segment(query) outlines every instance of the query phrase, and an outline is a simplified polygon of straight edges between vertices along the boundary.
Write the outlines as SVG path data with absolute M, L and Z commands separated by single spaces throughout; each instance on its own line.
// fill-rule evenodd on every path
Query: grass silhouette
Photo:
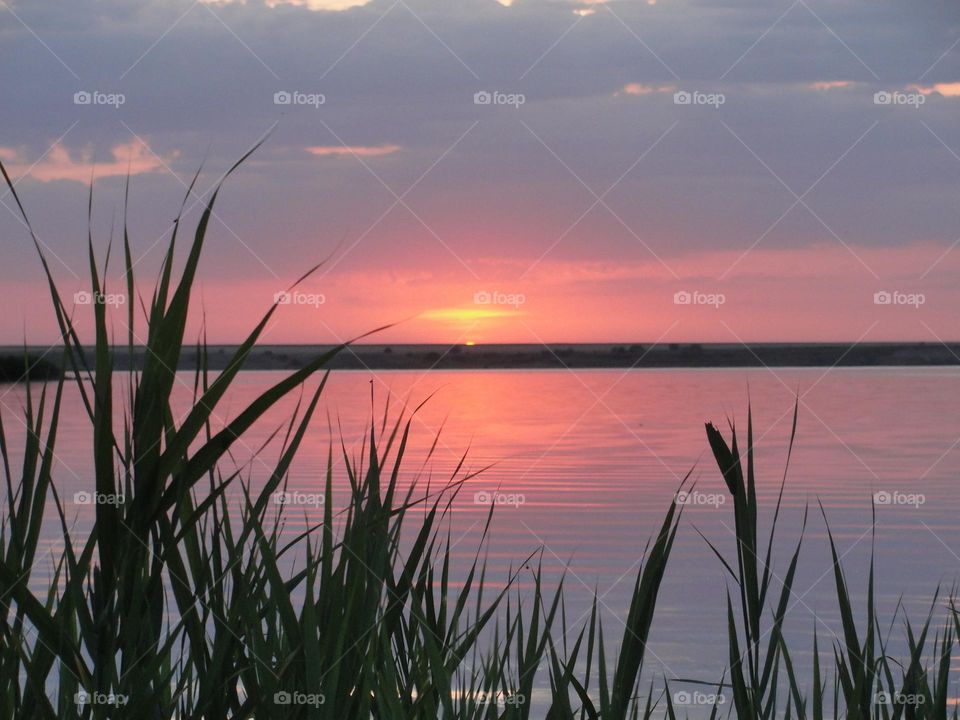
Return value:
M 322 519 L 290 541 L 282 535 L 286 506 L 276 503 L 325 389 L 328 362 L 347 345 L 327 351 L 270 387 L 215 431 L 214 415 L 277 307 L 270 307 L 219 374 L 210 373 L 201 340 L 190 409 L 178 419 L 171 405 L 195 280 L 211 215 L 223 183 L 251 153 L 228 170 L 207 201 L 177 273 L 180 210 L 156 284 L 148 298 L 139 296 L 125 216 L 123 251 L 127 288 L 127 351 L 133 354 L 136 297 L 147 325 L 143 368 L 117 379 L 104 304 L 93 303 L 95 343 L 85 350 L 14 185 L 0 164 L 41 260 L 63 344 L 62 371 L 25 400 L 23 467 L 12 469 L 2 422 L 0 440 L 7 491 L 0 546 L 0 716 L 15 718 L 300 718 L 342 720 L 418 718 L 675 718 L 680 710 L 670 687 L 640 689 L 657 600 L 681 518 L 682 504 L 670 503 L 644 552 L 621 634 L 606 634 L 595 597 L 588 617 L 578 627 L 567 627 L 563 583 L 548 593 L 536 551 L 528 558 L 533 591 L 521 594 L 516 571 L 502 587 L 493 588 L 480 545 L 462 583 L 451 582 L 452 550 L 442 527 L 461 488 L 473 476 L 460 465 L 439 489 L 400 483 L 412 416 L 372 423 L 359 459 L 331 446 L 325 475 Z M 733 503 L 737 542 L 735 559 L 710 546 L 729 575 L 733 592 L 726 595 L 729 666 L 714 685 L 734 702 L 703 709 L 712 717 L 736 713 L 737 718 L 957 718 L 948 690 L 951 656 L 960 628 L 952 598 L 942 630 L 930 639 L 933 610 L 917 630 L 907 622 L 909 657 L 888 658 L 874 603 L 872 567 L 866 609 L 856 614 L 832 536 L 830 557 L 844 633 L 825 669 L 814 637 L 813 690 L 800 681 L 782 630 L 803 541 L 801 532 L 782 581 L 771 567 L 780 499 L 765 543 L 759 537 L 752 422 L 749 415 L 745 458 L 733 426 L 728 437 L 709 424 L 706 436 Z M 64 387 L 74 382 L 93 430 L 94 477 L 90 490 L 108 501 L 97 502 L 92 532 L 74 536 L 54 477 L 56 444 Z M 254 478 L 251 471 L 225 470 L 224 458 L 271 406 L 297 392 L 300 400 L 278 433 L 282 449 L 268 476 Z M 64 547 L 43 594 L 30 591 L 45 520 L 57 520 Z M 341 455 L 350 495 L 342 513 L 334 513 L 334 452 Z M 107 293 L 90 236 L 89 243 L 91 294 Z M 491 507 L 482 537 L 490 533 Z

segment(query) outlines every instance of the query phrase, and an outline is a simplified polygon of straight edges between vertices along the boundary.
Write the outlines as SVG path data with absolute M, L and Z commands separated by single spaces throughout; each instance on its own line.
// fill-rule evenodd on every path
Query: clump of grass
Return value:
M 190 408 L 178 418 L 171 404 L 195 280 L 211 215 L 222 184 L 247 156 L 228 170 L 205 204 L 179 272 L 174 271 L 183 206 L 150 297 L 140 297 L 124 216 L 123 253 L 127 297 L 126 349 L 114 349 L 103 304 L 93 304 L 94 344 L 85 350 L 21 202 L 1 163 L 0 169 L 31 233 L 46 278 L 63 343 L 61 368 L 55 379 L 25 396 L 23 466 L 13 471 L 1 416 L 0 444 L 7 494 L 0 535 L 0 716 L 16 718 L 299 718 L 349 720 L 419 718 L 623 720 L 677 715 L 668 687 L 659 692 L 644 669 L 658 599 L 681 520 L 681 508 L 672 503 L 644 552 L 620 637 L 606 634 L 596 598 L 582 626 L 568 626 L 563 581 L 550 593 L 535 552 L 499 585 L 489 575 L 483 551 L 491 526 L 492 508 L 470 567 L 453 568 L 449 527 L 451 506 L 471 475 L 461 463 L 439 487 L 400 482 L 412 415 L 372 423 L 358 457 L 342 445 L 328 454 L 322 516 L 292 539 L 284 534 L 286 506 L 273 501 L 287 486 L 291 467 L 315 415 L 328 378 L 326 366 L 346 345 L 325 352 L 263 392 L 221 426 L 217 412 L 277 307 L 270 307 L 220 373 L 211 374 L 204 340 L 198 340 Z M 706 434 L 734 507 L 736 557 L 728 560 L 711 544 L 736 591 L 726 597 L 729 664 L 722 677 L 706 681 L 734 695 L 731 710 L 740 718 L 884 718 L 947 718 L 951 653 L 960 631 L 960 616 L 951 598 L 947 625 L 929 641 L 932 613 L 917 632 L 907 623 L 909 658 L 899 663 L 888 656 L 874 606 L 872 568 L 864 626 L 858 629 L 836 546 L 829 538 L 844 637 L 834 645 L 832 681 L 823 669 L 814 632 L 813 690 L 805 692 L 783 632 L 803 538 L 798 539 L 782 581 L 771 565 L 786 475 L 782 478 L 769 537 L 761 544 L 752 415 L 748 414 L 745 460 L 732 425 L 730 445 L 712 424 Z M 93 430 L 96 494 L 124 501 L 96 504 L 93 530 L 82 537 L 72 532 L 54 477 L 58 423 L 66 382 L 74 383 Z M 223 460 L 270 408 L 293 393 L 299 398 L 286 423 L 272 434 L 280 449 L 267 474 L 228 467 Z M 41 595 L 30 588 L 47 519 L 57 522 L 63 546 Z M 145 325 L 144 366 L 114 383 L 115 352 L 141 352 L 134 327 Z M 91 292 L 104 295 L 107 260 L 101 269 L 88 232 Z M 338 455 L 350 490 L 341 512 L 334 502 L 334 457 Z M 519 573 L 532 573 L 532 592 L 521 592 Z M 795 411 L 788 461 L 796 431 Z
M 56 434 L 66 374 L 59 374 L 50 409 L 45 386 L 37 409 L 28 395 L 23 470 L 17 479 L 5 462 L 8 501 L 0 550 L 0 637 L 0 679 L 5 715 L 20 717 L 234 718 L 288 716 L 319 718 L 476 717 L 530 717 L 534 682 L 549 647 L 559 707 L 571 709 L 560 693 L 574 687 L 584 702 L 593 703 L 573 674 L 578 650 L 568 659 L 551 643 L 562 591 L 546 597 L 538 566 L 531 605 L 509 597 L 516 573 L 494 593 L 479 552 L 458 590 L 450 582 L 450 541 L 440 529 L 460 488 L 471 476 L 459 468 L 441 488 L 415 495 L 415 484 L 402 491 L 398 480 L 411 420 L 371 427 L 363 463 L 340 449 L 351 492 L 344 513 L 333 516 L 333 449 L 327 467 L 323 519 L 290 542 L 282 537 L 284 507 L 270 501 L 286 488 L 289 470 L 315 413 L 328 377 L 323 366 L 345 346 L 333 348 L 269 388 L 216 431 L 214 415 L 277 306 L 271 306 L 219 375 L 208 372 L 205 343 L 199 342 L 191 408 L 178 420 L 171 406 L 194 283 L 209 223 L 220 188 L 245 157 L 228 171 L 206 202 L 179 274 L 173 272 L 181 219 L 176 220 L 158 280 L 149 298 L 139 298 L 146 329 L 143 368 L 128 375 L 123 399 L 115 396 L 113 347 L 103 304 L 93 304 L 94 344 L 85 350 L 13 183 L 0 167 L 32 237 L 45 274 L 64 347 L 63 369 L 69 369 L 92 427 L 96 496 L 122 498 L 124 502 L 96 504 L 93 530 L 87 537 L 74 537 L 53 478 Z M 626 717 L 643 659 L 657 592 L 678 525 L 672 507 L 640 573 L 611 689 L 601 686 L 600 702 L 605 717 Z M 293 391 L 301 397 L 283 432 L 279 458 L 268 478 L 253 479 L 251 471 L 224 471 L 221 460 L 265 412 Z M 50 499 L 64 545 L 45 598 L 33 595 L 29 582 Z M 127 353 L 134 356 L 137 290 L 124 210 L 123 254 L 127 296 Z M 91 294 L 105 294 L 106 263 L 100 268 L 88 233 Z M 401 551 L 401 531 L 412 507 L 425 509 L 408 550 Z M 607 671 L 594 608 L 588 655 L 598 637 L 601 676 Z M 494 631 L 492 652 L 476 644 L 487 629 Z M 319 374 L 315 388 L 304 395 L 305 384 Z M 5 436 L 0 425 L 0 446 L 7 459 Z
M 874 581 L 874 557 L 871 549 L 866 601 L 860 631 L 839 554 L 822 504 L 821 508 L 833 561 L 826 572 L 833 575 L 842 628 L 834 642 L 832 695 L 820 656 L 816 623 L 813 634 L 812 692 L 806 692 L 796 670 L 783 631 L 787 613 L 796 603 L 793 585 L 808 517 L 804 510 L 800 535 L 782 579 L 772 568 L 772 555 L 787 473 L 784 469 L 765 552 L 758 543 L 759 506 L 757 501 L 752 414 L 748 408 L 745 468 L 734 424 L 730 424 L 730 445 L 712 423 L 706 425 L 708 442 L 723 479 L 734 501 L 736 562 L 728 562 L 710 541 L 706 541 L 731 577 L 739 598 L 737 613 L 727 591 L 729 683 L 720 683 L 731 690 L 736 717 L 763 720 L 794 713 L 800 720 L 833 718 L 898 720 L 902 717 L 910 720 L 958 718 L 957 704 L 949 699 L 950 659 L 960 630 L 953 593 L 949 601 L 949 616 L 931 644 L 928 635 L 940 589 L 935 592 L 927 618 L 917 633 L 904 613 L 909 656 L 901 660 L 888 654 L 876 607 Z M 797 427 L 797 409 L 795 405 L 787 454 L 789 468 Z M 771 596 L 774 578 L 779 586 L 779 599 L 772 603 Z M 870 532 L 876 533 L 875 513 Z
M 780 586 L 769 629 L 764 627 L 766 608 L 774 590 L 773 581 L 779 576 L 772 570 L 772 555 L 787 473 L 785 468 L 765 550 L 761 546 L 758 535 L 759 505 L 757 501 L 752 412 L 748 410 L 746 464 L 740 451 L 735 427 L 731 424 L 731 442 L 730 446 L 712 423 L 706 425 L 707 438 L 725 484 L 733 498 L 737 560 L 731 565 L 712 543 L 708 543 L 729 574 L 737 590 L 739 625 L 729 590 L 726 595 L 730 685 L 738 717 L 768 720 L 778 712 L 776 701 L 781 661 L 790 666 L 789 653 L 782 634 L 783 624 L 791 595 L 802 542 L 802 531 L 783 579 L 777 581 Z M 797 411 L 795 406 L 787 459 L 788 467 L 796 431 Z M 802 524 L 806 528 L 806 512 Z

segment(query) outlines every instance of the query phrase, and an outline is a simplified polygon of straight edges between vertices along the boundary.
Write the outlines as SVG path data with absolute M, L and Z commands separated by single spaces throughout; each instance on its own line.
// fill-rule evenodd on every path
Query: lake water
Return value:
M 490 576 L 498 583 L 530 553 L 543 548 L 543 565 L 553 581 L 566 568 L 567 617 L 572 627 L 581 625 L 595 589 L 600 594 L 606 633 L 619 638 L 643 547 L 657 528 L 683 476 L 692 469 L 700 494 L 686 508 L 657 609 L 647 671 L 658 677 L 718 680 L 727 660 L 724 570 L 695 529 L 732 555 L 733 509 L 706 443 L 703 422 L 735 418 L 745 434 L 748 396 L 753 404 L 759 495 L 769 518 L 783 472 L 795 398 L 801 396 L 796 446 L 789 472 L 774 572 L 782 577 L 807 504 L 811 510 L 787 626 L 796 664 L 810 668 L 813 627 L 817 627 L 822 648 L 829 648 L 839 623 L 825 527 L 816 502 L 824 503 L 857 607 L 863 609 L 871 540 L 871 497 L 893 500 L 877 507 L 876 555 L 879 602 L 887 626 L 900 596 L 913 619 L 921 622 L 936 588 L 960 579 L 960 494 L 960 370 L 955 368 L 867 369 L 790 369 L 746 370 L 343 372 L 332 375 L 321 408 L 291 474 L 290 490 L 320 493 L 331 438 L 358 453 L 374 408 L 379 417 L 388 398 L 394 411 L 433 396 L 414 418 L 404 480 L 414 477 L 441 426 L 443 431 L 421 481 L 444 482 L 466 451 L 468 471 L 493 464 L 463 490 L 451 513 L 451 536 L 461 568 L 472 562 L 487 511 L 483 495 L 499 493 L 514 502 L 497 507 L 489 544 Z M 59 490 L 68 498 L 92 486 L 89 426 L 75 389 L 68 390 L 57 449 Z M 229 419 L 282 373 L 244 373 L 217 416 Z M 242 465 L 288 414 L 292 401 L 282 403 L 234 449 L 234 460 Z M 23 388 L 2 388 L 4 420 L 13 449 L 20 445 Z M 275 446 L 249 465 L 254 481 L 262 480 L 277 452 Z M 92 507 L 70 506 L 79 531 L 90 523 Z M 346 501 L 343 467 L 336 471 L 335 504 Z M 178 402 L 189 402 L 191 376 L 184 373 Z M 304 509 L 294 508 L 290 525 L 302 526 Z M 48 543 L 54 552 L 60 547 L 53 522 Z

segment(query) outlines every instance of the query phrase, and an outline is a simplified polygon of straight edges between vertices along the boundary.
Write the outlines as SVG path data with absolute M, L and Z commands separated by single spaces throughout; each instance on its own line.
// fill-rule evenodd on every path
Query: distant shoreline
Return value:
M 814 367 L 906 367 L 960 365 L 960 342 L 952 343 L 867 343 L 854 345 L 842 343 L 757 343 L 747 344 L 675 343 L 657 345 L 638 343 L 631 344 L 479 345 L 355 345 L 343 351 L 328 364 L 331 369 L 356 370 L 546 369 L 659 368 Z M 245 370 L 295 370 L 334 346 L 328 345 L 263 345 L 254 349 L 245 363 Z M 211 345 L 208 349 L 208 365 L 211 370 L 223 370 L 237 347 L 230 345 Z M 188 370 L 196 367 L 196 350 L 192 346 L 185 349 L 178 369 Z M 130 363 L 126 348 L 116 348 L 116 370 L 128 370 Z M 0 348 L 0 356 L 23 357 L 24 348 Z M 144 348 L 135 348 L 134 365 L 142 366 Z M 36 347 L 27 349 L 32 356 L 41 356 L 48 349 Z M 47 359 L 63 357 L 57 348 L 47 354 Z

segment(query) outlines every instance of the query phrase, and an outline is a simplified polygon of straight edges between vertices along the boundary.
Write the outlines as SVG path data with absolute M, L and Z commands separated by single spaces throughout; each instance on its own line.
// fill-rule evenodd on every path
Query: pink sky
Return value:
M 355 270 L 309 279 L 287 297 L 263 339 L 265 343 L 328 343 L 348 339 L 382 324 L 399 323 L 366 342 L 490 343 L 734 341 L 805 341 L 956 340 L 957 289 L 947 281 L 960 270 L 960 255 L 946 254 L 936 245 L 919 243 L 908 247 L 875 250 L 824 245 L 794 251 L 757 249 L 745 255 L 735 252 L 704 252 L 671 265 L 679 280 L 656 261 L 630 264 L 544 261 L 519 282 L 516 270 L 499 261 L 487 281 L 464 281 L 460 274 L 426 268 L 415 274 Z M 271 280 L 202 281 L 194 298 L 192 332 L 198 329 L 201 307 L 205 310 L 210 338 L 223 342 L 238 342 L 286 286 Z M 44 288 L 36 283 L 7 283 L 4 296 L 12 298 L 2 321 L 5 336 L 15 341 L 25 336 L 31 344 L 52 342 L 56 337 Z M 119 278 L 114 278 L 107 290 L 119 296 L 110 312 L 117 335 L 125 333 L 125 303 Z M 921 296 L 921 301 L 876 305 L 873 294 L 882 291 Z M 675 293 L 701 294 L 703 304 L 676 304 Z M 81 329 L 90 329 L 90 307 L 78 305 L 77 322 Z M 63 291 L 69 300 L 83 286 L 64 282 Z M 717 281 L 715 267 L 733 267 L 725 278 Z M 874 279 L 865 265 L 885 280 Z M 933 266 L 922 282 L 915 280 Z
M 282 290 L 317 260 L 331 258 L 279 311 L 264 341 L 279 343 L 337 342 L 390 322 L 400 323 L 371 342 L 551 342 L 959 340 L 960 238 L 956 200 L 960 173 L 960 14 L 947 6 L 875 9 L 866 5 L 778 8 L 759 1 L 726 3 L 723 12 L 694 4 L 584 0 L 410 0 L 256 0 L 197 3 L 146 0 L 132 13 L 105 14 L 95 0 L 76 0 L 54 18 L 39 3 L 18 3 L 17 17 L 0 11 L 0 31 L 17 63 L 0 65 L 7 100 L 0 109 L 0 151 L 67 297 L 82 289 L 87 272 L 87 182 L 94 177 L 93 235 L 99 259 L 122 224 L 125 175 L 131 174 L 129 229 L 141 292 L 149 295 L 171 224 L 193 173 L 203 167 L 187 206 L 185 242 L 216 179 L 259 138 L 269 138 L 226 184 L 210 227 L 193 308 L 193 332 L 204 309 L 211 342 L 238 342 Z M 38 261 L 9 194 L 0 193 L 1 287 L 0 344 L 53 342 L 58 336 Z M 109 275 L 112 289 L 125 293 L 116 243 Z M 124 313 L 113 312 L 114 332 L 123 338 Z M 78 324 L 88 328 L 90 307 L 79 306 Z

